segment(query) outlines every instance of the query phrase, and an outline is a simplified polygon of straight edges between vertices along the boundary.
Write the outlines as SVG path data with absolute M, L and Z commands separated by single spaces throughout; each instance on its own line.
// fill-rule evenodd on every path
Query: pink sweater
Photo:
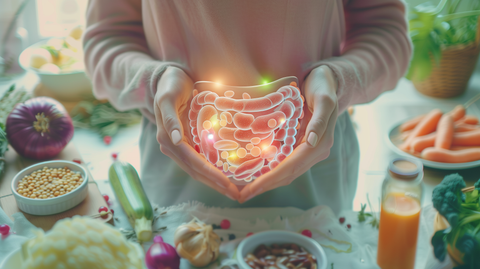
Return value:
M 218 81 L 224 84 L 243 86 L 259 84 L 264 78 L 271 81 L 286 76 L 297 76 L 301 82 L 312 69 L 321 65 L 328 65 L 334 72 L 339 82 L 338 95 L 341 112 L 351 105 L 371 101 L 384 91 L 393 89 L 408 67 L 412 49 L 407 33 L 404 4 L 399 0 L 197 0 L 90 0 L 87 15 L 88 26 L 84 37 L 85 59 L 87 70 L 92 80 L 96 97 L 102 99 L 109 99 L 119 110 L 138 108 L 154 123 L 153 102 L 157 82 L 165 68 L 170 65 L 180 67 L 195 81 L 203 80 Z

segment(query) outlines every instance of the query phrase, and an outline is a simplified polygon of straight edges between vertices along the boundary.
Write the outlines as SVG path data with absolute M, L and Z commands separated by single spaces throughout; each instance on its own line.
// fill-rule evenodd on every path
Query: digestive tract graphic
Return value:
M 304 98 L 300 92 L 296 82 L 293 80 L 280 87 L 276 91 L 257 98 L 252 98 L 249 93 L 242 91 L 241 87 L 236 90 L 226 90 L 220 95 L 214 90 L 193 91 L 193 96 L 189 112 L 189 118 L 192 136 L 195 150 L 202 155 L 234 182 L 240 185 L 250 182 L 273 169 L 291 153 L 295 144 L 297 131 L 300 125 L 299 120 L 303 119 L 303 108 Z M 241 98 L 233 98 L 237 95 Z

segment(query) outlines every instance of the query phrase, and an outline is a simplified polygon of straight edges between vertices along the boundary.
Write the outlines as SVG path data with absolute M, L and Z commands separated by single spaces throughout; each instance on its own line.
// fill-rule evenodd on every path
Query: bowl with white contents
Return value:
M 73 29 L 69 35 L 65 37 L 55 37 L 40 41 L 32 45 L 24 50 L 19 57 L 19 64 L 24 70 L 36 73 L 39 77 L 43 87 L 48 89 L 55 97 L 64 101 L 78 101 L 92 96 L 92 88 L 91 83 L 86 74 L 83 60 L 84 56 L 82 45 L 81 37 L 83 30 L 77 27 Z
M 268 269 L 272 268 L 285 269 L 303 268 L 308 269 L 327 269 L 327 261 L 325 252 L 318 242 L 312 239 L 298 233 L 287 231 L 275 230 L 257 233 L 244 239 L 239 245 L 236 252 L 238 265 L 242 269 Z
M 88 175 L 85 169 L 78 164 L 73 162 L 60 160 L 55 160 L 35 164 L 24 169 L 17 174 L 12 181 L 11 186 L 12 193 L 16 200 L 18 208 L 26 213 L 34 215 L 51 215 L 66 211 L 74 207 L 83 201 L 88 194 Z

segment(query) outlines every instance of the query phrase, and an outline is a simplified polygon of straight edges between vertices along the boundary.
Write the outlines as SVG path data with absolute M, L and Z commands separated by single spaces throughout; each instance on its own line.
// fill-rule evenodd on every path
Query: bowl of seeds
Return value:
M 42 162 L 28 167 L 19 172 L 12 181 L 11 188 L 19 209 L 26 213 L 34 215 L 49 215 L 56 214 L 71 209 L 83 201 L 86 197 L 88 193 L 88 176 L 86 170 L 78 164 L 73 162 L 60 160 Z

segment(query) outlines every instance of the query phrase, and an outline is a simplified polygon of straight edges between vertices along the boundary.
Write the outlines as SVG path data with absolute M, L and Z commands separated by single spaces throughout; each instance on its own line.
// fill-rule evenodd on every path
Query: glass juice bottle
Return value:
M 406 158 L 398 158 L 393 160 L 389 163 L 388 172 L 386 178 L 383 183 L 379 231 L 379 236 L 377 256 L 377 262 L 380 268 L 385 269 L 414 269 L 418 233 L 421 207 L 422 192 L 423 166 L 419 161 Z

